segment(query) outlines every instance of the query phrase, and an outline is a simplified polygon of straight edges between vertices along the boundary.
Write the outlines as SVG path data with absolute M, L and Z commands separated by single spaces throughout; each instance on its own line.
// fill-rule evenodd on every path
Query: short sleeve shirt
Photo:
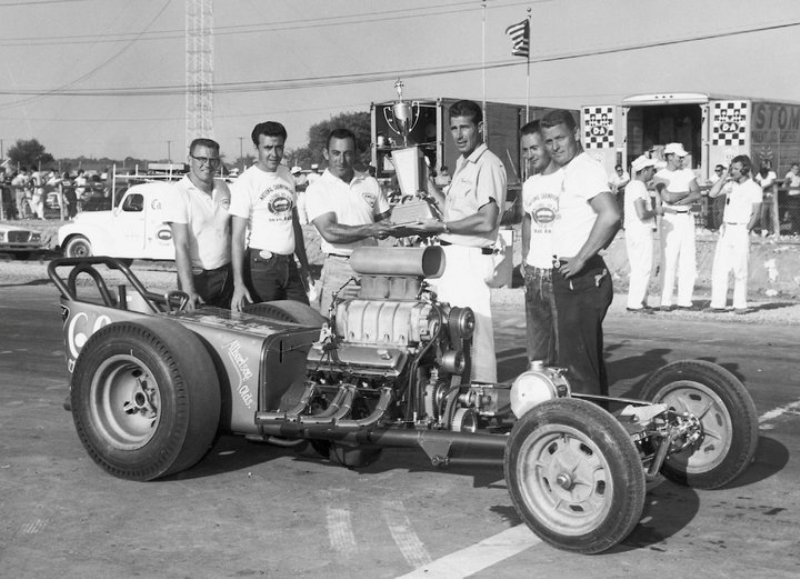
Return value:
M 505 168 L 501 160 L 484 145 L 480 144 L 467 158 L 459 157 L 450 185 L 445 191 L 444 216 L 446 221 L 458 220 L 472 215 L 492 200 L 496 201 L 501 215 L 505 208 L 507 177 Z M 490 247 L 496 242 L 500 219 L 493 230 L 485 234 L 475 235 L 446 234 L 439 237 L 443 240 L 453 244 L 471 247 Z
M 522 198 L 523 209 L 531 218 L 530 237 L 530 245 L 526 260 L 527 265 L 544 269 L 552 268 L 554 252 L 552 238 L 553 228 L 559 215 L 560 201 L 564 184 L 564 168 L 560 168 L 551 174 L 540 174 L 534 175 L 527 179 L 523 185 Z
M 559 202 L 559 212 L 553 228 L 553 251 L 560 258 L 570 258 L 575 256 L 586 242 L 597 218 L 597 214 L 589 203 L 599 193 L 610 192 L 606 173 L 600 163 L 592 158 L 584 152 L 576 156 L 564 168 L 564 187 Z
M 189 231 L 189 253 L 192 267 L 200 269 L 215 269 L 223 266 L 230 262 L 230 220 L 228 212 L 231 200 L 231 194 L 226 184 L 221 181 L 215 181 L 211 196 L 200 190 L 192 183 L 188 176 L 184 176 L 180 181 L 173 186 L 176 194 L 163 196 L 163 219 L 165 223 L 187 224 Z
M 750 221 L 753 205 L 761 202 L 762 198 L 762 190 L 760 186 L 751 179 L 748 179 L 742 183 L 732 182 L 729 183 L 731 188 L 726 201 L 723 220 L 727 223 L 740 224 L 746 224 Z
M 765 190 L 773 185 L 777 179 L 777 174 L 773 171 L 768 171 L 766 176 L 762 176 L 760 172 L 754 176 L 754 181 L 761 186 L 762 190 Z
M 645 220 L 640 219 L 636 210 L 636 204 L 637 200 L 643 200 L 645 209 L 651 210 L 651 201 L 650 194 L 643 182 L 637 179 L 635 179 L 626 186 L 624 204 L 625 226 L 626 232 L 634 232 L 638 233 L 651 231 L 654 219 L 650 218 Z
M 244 172 L 231 186 L 231 215 L 246 219 L 250 230 L 249 247 L 284 255 L 291 255 L 295 249 L 295 242 L 293 224 L 293 211 L 296 205 L 296 197 L 294 179 L 286 167 L 280 165 L 275 172 L 267 172 L 254 165 Z
M 691 169 L 686 168 L 677 170 L 662 169 L 655 174 L 655 179 L 661 179 L 667 182 L 666 190 L 670 192 L 684 192 L 689 190 L 690 183 L 696 179 L 695 175 Z M 674 205 L 665 202 L 664 206 L 673 208 L 678 212 L 689 212 L 689 207 L 685 205 Z
M 334 213 L 338 223 L 345 225 L 361 225 L 374 223 L 380 215 L 389 211 L 390 206 L 376 179 L 365 173 L 356 172 L 349 184 L 335 176 L 326 169 L 320 177 L 309 185 L 305 193 L 305 212 L 310 222 L 327 213 Z M 369 238 L 349 243 L 340 243 L 332 244 L 321 237 L 321 250 L 327 254 L 350 255 L 356 247 L 377 245 L 377 240 Z

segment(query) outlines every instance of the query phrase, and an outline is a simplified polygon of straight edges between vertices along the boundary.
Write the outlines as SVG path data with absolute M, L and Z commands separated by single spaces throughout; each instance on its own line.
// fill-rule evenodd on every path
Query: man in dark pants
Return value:
M 603 356 L 603 341 L 602 322 L 612 299 L 612 284 L 610 274 L 598 252 L 609 244 L 620 226 L 620 215 L 616 201 L 610 191 L 606 174 L 601 165 L 583 152 L 580 146 L 576 123 L 571 113 L 565 110 L 554 110 L 541 119 L 541 130 L 545 148 L 553 163 L 564 172 L 563 185 L 558 195 L 557 212 L 552 229 L 552 248 L 555 267 L 552 278 L 556 313 L 555 328 L 557 340 L 558 365 L 568 368 L 567 376 L 574 392 L 608 395 L 608 383 Z
M 283 125 L 273 120 L 256 124 L 250 137 L 257 151 L 258 160 L 239 177 L 231 187 L 232 245 L 232 259 L 234 288 L 231 309 L 239 312 L 246 303 L 287 299 L 309 304 L 306 289 L 308 274 L 308 264 L 302 231 L 298 220 L 295 182 L 288 168 L 281 165 L 287 133 Z M 300 263 L 299 269 L 295 261 L 295 255 Z

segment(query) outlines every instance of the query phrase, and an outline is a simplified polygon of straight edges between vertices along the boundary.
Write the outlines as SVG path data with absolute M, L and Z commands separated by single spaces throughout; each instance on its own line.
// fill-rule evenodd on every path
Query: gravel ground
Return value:
M 656 319 L 660 318 L 701 320 L 708 319 L 733 323 L 748 324 L 800 325 L 800 301 L 781 297 L 751 300 L 752 311 L 743 315 L 732 313 L 712 313 L 701 310 L 693 311 L 676 310 L 669 312 L 654 311 L 652 315 L 627 312 L 625 308 L 625 295 L 617 292 L 608 315 L 619 316 L 635 316 Z M 0 257 L 0 289 L 5 286 L 34 285 L 51 284 L 46 271 L 49 260 L 44 256 L 39 260 L 16 261 Z M 133 271 L 148 288 L 159 291 L 175 288 L 175 279 L 174 268 L 172 262 L 157 262 L 135 261 L 132 267 Z M 524 293 L 522 287 L 492 289 L 493 305 L 500 308 L 518 309 L 522 313 L 524 306 Z M 695 305 L 699 308 L 708 308 L 709 296 L 698 292 L 695 297 Z M 116 280 L 121 280 L 117 274 L 113 274 L 109 284 L 111 288 Z M 658 303 L 658 297 L 651 294 L 649 303 Z

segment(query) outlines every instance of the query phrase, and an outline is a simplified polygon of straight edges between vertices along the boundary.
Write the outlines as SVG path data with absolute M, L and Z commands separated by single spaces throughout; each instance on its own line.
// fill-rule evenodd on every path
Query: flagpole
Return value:
M 486 116 L 486 75 L 485 71 L 486 31 L 486 0 L 481 0 L 482 6 L 482 64 L 481 68 L 482 74 L 482 104 L 483 126 L 483 137 L 488 147 L 488 124 Z
M 527 10 L 529 46 L 528 45 L 527 64 L 527 90 L 526 113 L 526 125 L 530 120 L 530 104 L 531 82 L 530 65 L 531 61 L 532 41 L 533 37 L 530 30 L 531 22 L 531 10 L 530 6 Z

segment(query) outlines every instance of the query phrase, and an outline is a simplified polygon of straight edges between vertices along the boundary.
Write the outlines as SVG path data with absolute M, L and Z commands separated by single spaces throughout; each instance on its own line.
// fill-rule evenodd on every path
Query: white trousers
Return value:
M 650 229 L 629 228 L 625 229 L 625 239 L 630 268 L 629 288 L 627 302 L 627 307 L 634 309 L 642 308 L 646 303 L 653 263 L 653 237 Z
M 440 278 L 427 280 L 437 294 L 440 301 L 447 302 L 452 306 L 470 307 L 475 314 L 475 327 L 471 350 L 472 372 L 471 377 L 473 381 L 496 383 L 497 373 L 493 326 L 490 303 L 491 295 L 486 280 L 493 272 L 491 256 L 482 255 L 480 249 L 455 245 L 443 246 L 446 261 L 444 274 Z
M 716 246 L 712 271 L 712 288 L 711 307 L 721 309 L 726 306 L 729 277 L 729 273 L 733 271 L 734 279 L 733 307 L 737 309 L 747 309 L 747 292 L 749 249 L 750 243 L 749 234 L 746 224 L 724 224 L 720 231 L 720 237 Z
M 677 305 L 683 307 L 691 307 L 694 286 L 696 275 L 696 260 L 694 215 L 688 213 L 670 213 L 664 214 L 661 224 L 661 237 L 663 261 L 661 306 L 671 306 L 676 277 L 678 281 Z

